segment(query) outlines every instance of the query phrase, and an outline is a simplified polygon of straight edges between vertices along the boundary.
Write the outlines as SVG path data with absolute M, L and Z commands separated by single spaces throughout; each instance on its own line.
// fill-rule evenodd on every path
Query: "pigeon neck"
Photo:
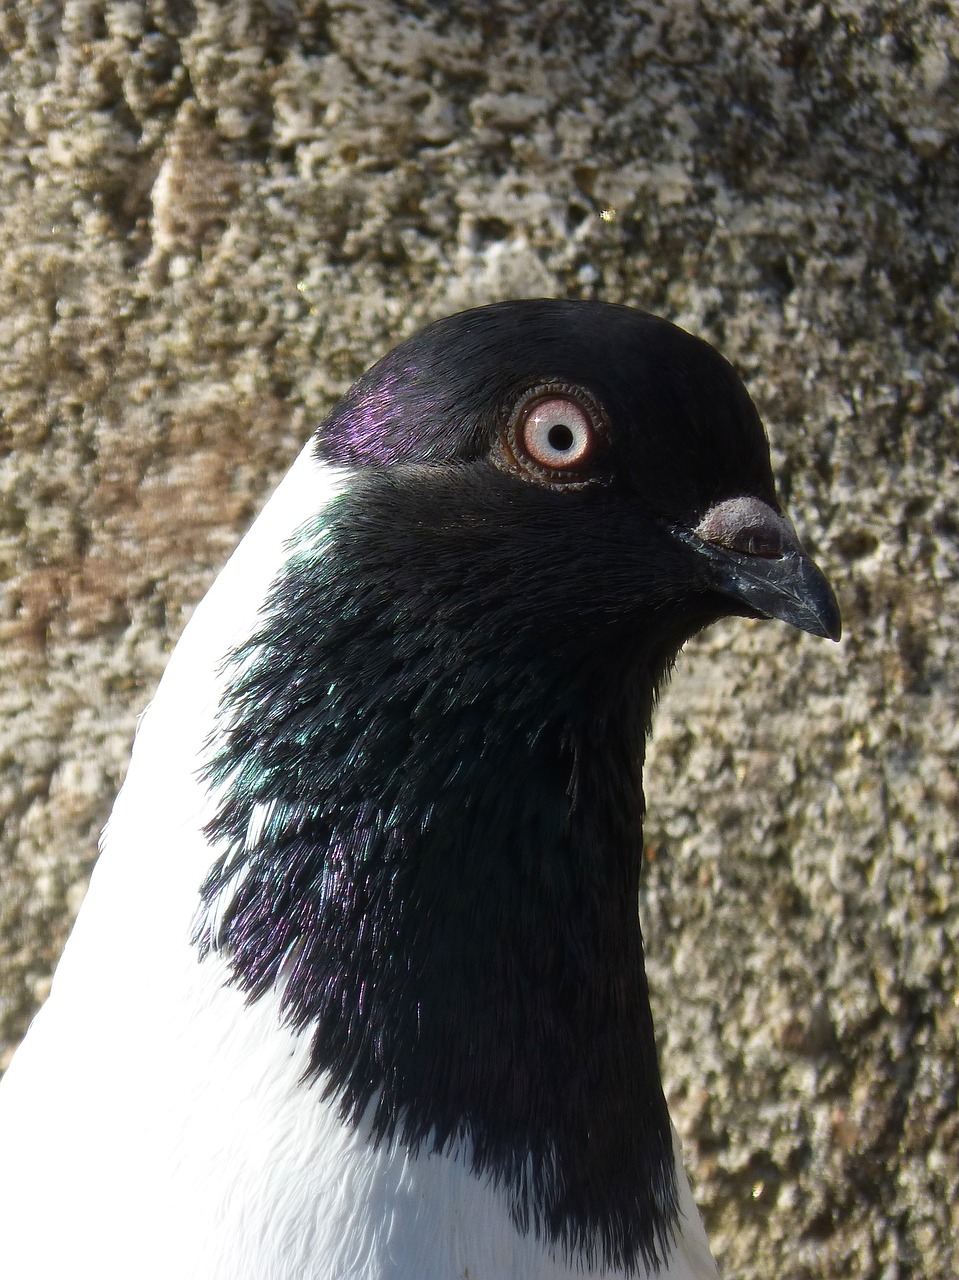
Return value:
M 226 700 L 224 735 L 210 772 L 224 796 L 209 833 L 225 852 L 205 884 L 200 949 L 226 952 L 237 984 L 254 998 L 279 985 L 289 1022 L 313 1036 L 311 1067 L 353 1122 L 372 1114 L 376 1140 L 401 1139 L 411 1150 L 462 1151 L 477 1173 L 503 1186 L 517 1224 L 585 1262 L 626 1268 L 663 1258 L 676 1223 L 673 1149 L 656 1057 L 637 909 L 642 813 L 641 762 L 656 680 L 652 672 L 595 680 L 588 696 L 537 673 L 530 654 L 501 653 L 463 665 L 453 637 L 437 634 L 434 619 L 386 618 L 382 599 L 363 617 L 364 592 L 336 601 L 302 564 L 289 572 Z M 326 597 L 330 610 L 324 626 L 316 626 L 315 601 Z M 408 650 L 397 661 L 396 634 Z

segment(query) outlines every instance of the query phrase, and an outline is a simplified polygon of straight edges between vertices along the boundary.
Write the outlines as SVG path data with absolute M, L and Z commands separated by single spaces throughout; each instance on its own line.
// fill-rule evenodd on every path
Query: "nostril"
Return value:
M 781 557 L 784 553 L 783 538 L 779 529 L 757 526 L 747 526 L 733 533 L 722 545 L 726 545 L 729 549 L 741 552 L 748 555 L 771 559 Z
M 789 521 L 759 499 L 748 497 L 742 497 L 723 501 L 709 510 L 694 530 L 697 535 L 711 545 L 754 557 L 773 559 L 780 558 L 799 545 Z

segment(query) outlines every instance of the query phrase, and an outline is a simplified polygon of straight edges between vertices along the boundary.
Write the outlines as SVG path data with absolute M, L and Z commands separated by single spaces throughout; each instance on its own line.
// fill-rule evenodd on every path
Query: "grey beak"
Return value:
M 709 587 L 747 606 L 749 610 L 767 618 L 775 618 L 808 633 L 838 641 L 842 630 L 838 603 L 829 582 L 801 544 L 790 522 L 757 498 L 744 497 L 725 500 L 709 510 L 693 531 L 683 530 L 680 536 L 704 558 Z

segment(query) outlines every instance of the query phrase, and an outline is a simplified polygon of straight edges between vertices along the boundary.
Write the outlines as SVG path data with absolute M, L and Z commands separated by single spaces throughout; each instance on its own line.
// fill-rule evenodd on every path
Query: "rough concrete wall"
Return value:
M 957 1084 L 957 514 L 956 250 L 959 6 L 943 2 L 728 0 L 303 1 L 13 0 L 0 8 L 0 342 L 2 630 L 0 709 L 0 1031 L 7 1055 L 40 999 L 82 891 L 141 710 L 186 616 L 311 427 L 369 361 L 428 319 L 493 298 L 544 294 L 628 301 L 664 314 L 715 342 L 740 367 L 768 423 L 783 494 L 842 598 L 848 636 L 838 648 L 769 625 L 727 624 L 688 650 L 660 712 L 647 789 L 651 801 L 644 907 L 666 1079 L 714 1243 L 729 1273 L 745 1279 L 959 1275 Z

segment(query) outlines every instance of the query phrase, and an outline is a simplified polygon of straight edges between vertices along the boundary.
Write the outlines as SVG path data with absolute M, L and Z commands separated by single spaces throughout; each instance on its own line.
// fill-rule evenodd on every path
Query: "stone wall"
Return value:
M 660 711 L 647 788 L 651 804 L 643 907 L 665 1076 L 707 1221 L 727 1274 L 749 1280 L 959 1275 L 957 1070 L 959 513 L 956 218 L 959 205 L 959 6 L 956 1 L 616 0 L 328 0 L 11 0 L 0 8 L 0 630 L 0 1040 L 7 1058 L 41 997 L 85 885 L 136 724 L 184 620 L 312 426 L 372 359 L 430 318 L 493 299 L 539 294 L 627 301 L 665 315 L 716 343 L 741 370 L 768 423 L 784 499 L 840 594 L 848 635 L 834 647 L 769 624 L 728 623 L 689 649 Z

